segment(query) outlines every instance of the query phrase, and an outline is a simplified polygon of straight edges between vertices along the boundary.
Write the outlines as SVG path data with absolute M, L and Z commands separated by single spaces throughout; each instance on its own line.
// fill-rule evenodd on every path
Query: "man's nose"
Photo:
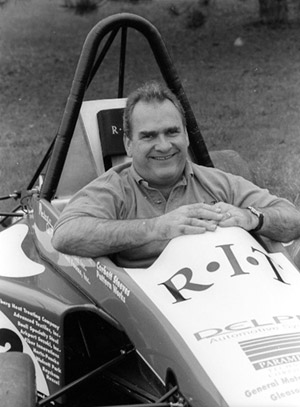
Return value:
M 165 135 L 159 135 L 159 136 L 156 143 L 155 148 L 158 151 L 169 151 L 172 147 L 172 145 L 168 139 Z

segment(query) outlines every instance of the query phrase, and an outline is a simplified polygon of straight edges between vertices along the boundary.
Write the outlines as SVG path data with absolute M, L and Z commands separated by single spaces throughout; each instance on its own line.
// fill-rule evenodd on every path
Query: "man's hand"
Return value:
M 221 202 L 217 202 L 213 207 L 220 210 L 223 215 L 223 219 L 217 224 L 221 227 L 230 227 L 235 226 L 240 227 L 248 231 L 252 230 L 256 227 L 258 223 L 258 219 L 248 209 L 244 208 L 239 208 L 227 203 Z
M 198 203 L 194 204 L 186 205 L 154 219 L 155 223 L 154 227 L 158 233 L 159 239 L 164 240 L 169 240 L 180 235 L 193 234 L 200 234 L 206 231 L 214 231 L 219 223 L 225 218 L 221 208 L 203 203 Z
M 163 215 L 154 218 L 146 219 L 119 220 L 101 219 L 97 219 L 93 217 L 83 217 L 71 220 L 59 226 L 54 233 L 52 241 L 53 246 L 58 250 L 64 253 L 77 255 L 85 257 L 96 257 L 109 254 L 128 251 L 132 255 L 134 251 L 137 257 L 141 258 L 143 254 L 151 252 L 156 255 L 159 255 L 170 239 L 182 235 L 203 233 L 206 231 L 214 231 L 224 216 L 221 212 L 220 208 L 202 203 L 198 203 L 183 206 Z

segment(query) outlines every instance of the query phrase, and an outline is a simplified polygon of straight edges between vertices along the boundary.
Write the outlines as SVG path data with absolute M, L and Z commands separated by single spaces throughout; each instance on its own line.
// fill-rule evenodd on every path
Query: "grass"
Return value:
M 300 25 L 296 19 L 286 28 L 274 30 L 256 24 L 258 17 L 257 0 L 213 0 L 209 13 L 205 9 L 206 23 L 197 29 L 188 29 L 184 0 L 158 0 L 133 2 L 107 1 L 93 13 L 81 16 L 66 10 L 60 0 L 29 0 L 13 3 L 0 10 L 0 196 L 26 185 L 53 137 L 59 124 L 83 42 L 88 32 L 100 18 L 121 11 L 131 11 L 146 17 L 156 25 L 163 37 L 177 68 L 209 149 L 235 149 L 247 160 L 254 170 L 258 184 L 300 205 L 300 162 L 299 158 L 300 146 L 299 134 L 300 124 L 300 47 L 299 43 Z M 126 93 L 147 78 L 160 78 L 151 61 L 146 54 L 147 50 L 144 40 L 131 36 Z M 95 85 L 94 90 L 101 91 L 97 97 L 114 97 L 116 86 L 115 56 L 107 61 L 107 72 Z M 179 13 L 170 13 L 170 7 L 175 4 Z M 241 38 L 242 46 L 234 46 L 236 38 Z

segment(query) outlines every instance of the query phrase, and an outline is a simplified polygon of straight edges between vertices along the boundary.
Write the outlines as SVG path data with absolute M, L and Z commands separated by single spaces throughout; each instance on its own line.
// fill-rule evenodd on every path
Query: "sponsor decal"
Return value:
M 229 324 L 222 328 L 210 328 L 195 332 L 194 336 L 197 341 L 200 341 L 205 339 L 209 339 L 210 343 L 224 341 L 228 339 L 236 338 L 240 338 L 247 335 L 255 333 L 267 332 L 277 330 L 278 324 L 282 324 L 289 320 L 295 320 L 296 324 L 295 327 L 299 326 L 300 315 L 293 315 L 295 316 L 287 315 L 282 315 L 280 316 L 275 316 L 263 319 L 262 318 L 258 319 L 258 318 L 249 320 L 234 322 Z
M 263 369 L 289 363 L 300 362 L 300 332 L 295 333 L 266 336 L 239 342 L 239 344 L 253 366 L 257 370 Z
M 195 274 L 204 273 L 213 273 L 219 270 L 222 272 L 221 263 L 214 260 L 212 260 L 203 268 L 200 266 L 197 271 L 187 267 L 185 267 L 179 270 L 164 282 L 160 283 L 160 285 L 164 285 L 172 296 L 173 296 L 176 304 L 191 299 L 191 297 L 184 297 L 180 291 L 186 290 L 192 292 L 201 292 L 210 288 L 214 285 L 214 283 L 208 284 L 200 284 L 192 281 Z M 224 262 L 228 273 L 228 266 L 230 266 L 229 270 L 231 270 L 230 277 L 244 276 L 248 275 L 251 271 L 246 271 L 242 268 L 238 254 L 237 246 L 233 244 L 224 244 L 222 245 L 216 245 L 211 248 L 212 251 L 220 249 L 223 255 L 223 269 L 224 267 Z M 251 246 L 251 252 L 259 255 L 257 257 L 251 256 L 247 256 L 244 260 L 251 265 L 255 267 L 265 263 L 266 259 L 274 273 L 274 279 L 281 283 L 288 284 L 282 277 L 280 272 L 281 270 L 281 266 L 277 264 L 267 253 Z M 176 279 L 181 276 L 181 282 L 184 281 L 180 285 L 176 285 Z
M 130 289 L 121 281 L 119 277 L 115 274 L 103 264 L 99 261 L 98 261 L 96 265 L 96 275 L 97 279 L 103 283 L 109 290 L 113 292 L 114 295 L 124 303 L 126 303 L 126 299 L 130 296 Z
M 227 404 L 234 407 L 247 406 L 261 406 L 300 407 L 300 352 L 300 273 L 282 253 L 268 254 L 251 235 L 239 228 L 218 229 L 215 233 L 180 237 L 172 240 L 158 259 L 149 269 L 126 269 L 126 271 L 146 294 L 161 315 L 161 330 L 164 330 L 164 318 L 172 325 L 186 345 L 188 351 L 193 353 L 195 366 L 199 365 L 199 371 L 194 367 L 195 378 L 206 373 Z M 180 350 L 184 353 L 183 345 Z M 171 340 L 175 341 L 175 334 Z
M 47 213 L 41 202 L 39 202 L 38 207 L 40 217 L 45 221 L 45 228 L 47 233 L 52 237 L 53 233 L 54 226 L 53 225 L 52 220 L 48 214 Z
M 45 376 L 45 372 L 43 372 L 42 368 L 36 356 L 26 338 L 22 334 L 20 328 L 13 317 L 8 318 L 4 312 L 0 311 L 0 353 L 12 352 L 16 351 L 26 353 L 30 355 L 34 363 L 36 375 L 37 389 L 40 394 L 45 396 L 49 395 L 49 388 Z M 3 301 L 1 301 L 2 307 L 3 305 Z M 11 304 L 10 301 L 6 303 Z
M 66 255 L 67 254 L 62 254 L 62 255 L 66 260 L 69 264 L 76 272 L 80 277 L 87 285 L 91 285 L 90 276 L 89 278 L 88 271 L 88 267 L 87 262 L 93 264 L 91 265 L 95 265 L 93 261 L 82 257 Z
M 49 387 L 55 392 L 61 384 L 61 377 L 62 373 L 61 368 L 61 350 L 62 346 L 61 341 L 61 327 L 48 317 L 46 312 L 42 314 L 26 305 L 9 300 L 2 296 L 0 300 L 0 352 L 6 352 L 15 351 L 27 353 L 31 356 L 35 366 L 37 381 L 37 388 L 40 395 L 49 395 Z

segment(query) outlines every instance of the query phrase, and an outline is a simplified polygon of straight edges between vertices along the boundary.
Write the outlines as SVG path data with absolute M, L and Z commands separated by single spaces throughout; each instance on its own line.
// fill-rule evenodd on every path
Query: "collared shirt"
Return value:
M 210 204 L 220 201 L 229 203 L 235 206 L 245 208 L 250 205 L 263 208 L 282 200 L 282 199 L 272 195 L 266 190 L 258 187 L 241 177 L 229 174 L 214 168 L 200 166 L 187 161 L 182 178 L 174 185 L 167 200 L 159 190 L 152 187 L 138 175 L 131 163 L 126 163 L 112 168 L 78 192 L 71 200 L 62 213 L 54 229 L 74 218 L 87 216 L 96 218 L 116 220 L 143 219 L 157 217 L 184 205 L 200 202 Z M 149 265 L 149 261 L 136 262 L 128 260 L 128 251 L 126 251 L 126 260 L 120 254 L 115 257 L 115 261 L 121 266 L 132 267 L 141 267 Z

